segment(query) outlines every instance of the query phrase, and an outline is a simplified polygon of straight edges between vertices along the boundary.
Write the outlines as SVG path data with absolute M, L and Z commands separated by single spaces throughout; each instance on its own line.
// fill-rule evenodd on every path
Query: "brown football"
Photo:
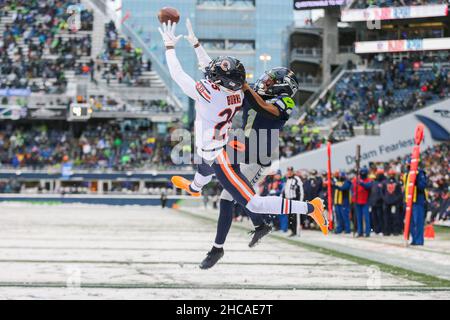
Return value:
M 163 23 L 167 23 L 170 20 L 173 24 L 173 22 L 178 23 L 180 19 L 180 15 L 177 9 L 170 7 L 164 7 L 159 11 L 158 16 L 158 18 L 161 24 Z

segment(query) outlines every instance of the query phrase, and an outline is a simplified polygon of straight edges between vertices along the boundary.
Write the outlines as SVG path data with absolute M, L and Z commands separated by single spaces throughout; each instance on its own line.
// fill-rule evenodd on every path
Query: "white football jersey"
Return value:
M 200 156 L 206 160 L 214 160 L 222 150 L 222 148 L 228 141 L 228 132 L 232 125 L 233 116 L 241 109 L 244 96 L 242 89 L 236 92 L 228 91 L 208 80 L 202 79 L 196 83 L 197 98 L 196 102 L 195 137 L 197 152 Z

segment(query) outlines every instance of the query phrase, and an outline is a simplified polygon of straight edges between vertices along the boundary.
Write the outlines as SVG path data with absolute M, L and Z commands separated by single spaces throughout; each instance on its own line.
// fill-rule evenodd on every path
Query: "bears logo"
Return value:
M 220 65 L 221 69 L 226 72 L 227 72 L 231 69 L 231 65 L 229 61 L 227 60 L 223 60 Z

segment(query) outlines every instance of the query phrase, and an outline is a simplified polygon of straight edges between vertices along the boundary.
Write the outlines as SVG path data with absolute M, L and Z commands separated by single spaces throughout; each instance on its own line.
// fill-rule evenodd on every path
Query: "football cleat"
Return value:
M 314 207 L 314 211 L 308 215 L 314 219 L 314 220 L 319 226 L 323 234 L 326 235 L 328 234 L 328 222 L 327 213 L 325 212 L 325 208 L 323 202 L 323 200 L 318 197 L 317 197 L 312 200 L 308 202 Z
M 224 251 L 223 248 L 219 248 L 213 247 L 207 254 L 206 258 L 202 261 L 200 265 L 200 269 L 209 269 L 215 265 L 224 255 Z
M 263 225 L 256 227 L 255 230 L 254 230 L 249 233 L 253 235 L 253 236 L 248 246 L 251 248 L 255 246 L 263 237 L 267 235 L 272 231 L 272 227 L 271 226 L 267 224 L 263 224 Z
M 202 193 L 194 191 L 190 186 L 192 182 L 180 176 L 174 176 L 171 178 L 171 182 L 178 188 L 184 190 L 190 194 L 192 196 L 196 197 L 200 197 Z

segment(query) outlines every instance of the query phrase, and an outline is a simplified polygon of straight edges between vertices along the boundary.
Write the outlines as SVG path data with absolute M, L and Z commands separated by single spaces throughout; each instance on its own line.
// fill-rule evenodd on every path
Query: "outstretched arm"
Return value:
M 245 98 L 249 99 L 251 104 L 257 111 L 261 112 L 266 116 L 270 118 L 276 118 L 280 116 L 280 112 L 278 108 L 272 104 L 266 102 L 252 89 L 250 87 L 246 82 L 243 87 L 244 95 L 245 93 Z
M 209 56 L 206 51 L 200 43 L 198 39 L 195 35 L 192 26 L 190 19 L 188 18 L 186 21 L 186 26 L 188 31 L 188 35 L 184 36 L 194 48 L 199 64 L 201 70 L 205 72 L 205 68 L 209 65 L 212 60 Z
M 166 58 L 168 65 L 170 74 L 172 78 L 178 85 L 186 95 L 195 100 L 197 99 L 195 86 L 197 86 L 195 82 L 189 75 L 185 73 L 180 64 L 175 52 L 175 48 L 171 48 L 166 50 Z
M 287 96 L 281 96 L 271 100 L 272 103 L 267 102 L 260 96 L 246 83 L 243 88 L 245 96 L 245 98 L 249 100 L 252 106 L 256 111 L 261 113 L 267 118 L 271 119 L 284 120 L 288 120 L 292 111 L 295 106 L 295 104 L 291 97 Z
M 176 23 L 172 24 L 169 20 L 169 24 L 162 24 L 162 29 L 158 28 L 160 32 L 164 42 L 166 49 L 166 58 L 170 74 L 172 78 L 180 87 L 186 95 L 195 100 L 197 99 L 196 90 L 196 83 L 189 75 L 185 73 L 176 55 L 175 48 L 176 44 L 182 36 L 175 36 Z

